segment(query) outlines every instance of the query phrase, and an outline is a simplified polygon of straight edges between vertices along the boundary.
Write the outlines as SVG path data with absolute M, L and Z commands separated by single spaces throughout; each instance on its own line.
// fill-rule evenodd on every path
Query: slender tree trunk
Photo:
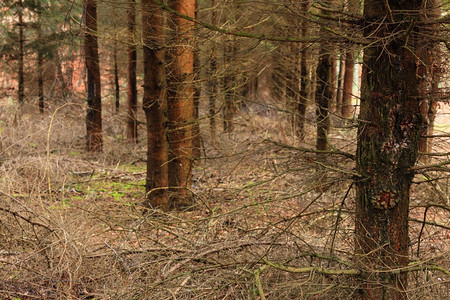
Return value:
M 24 46 L 24 42 L 23 29 L 24 25 L 23 20 L 23 1 L 19 0 L 18 21 L 18 27 L 19 32 L 18 41 L 19 46 L 18 61 L 18 99 L 19 103 L 23 103 L 24 101 Z
M 434 132 L 434 122 L 437 110 L 437 102 L 434 98 L 439 96 L 439 89 L 441 62 L 441 55 L 439 47 L 439 43 L 433 42 L 432 46 L 422 49 L 422 60 L 420 63 L 421 69 L 420 94 L 422 95 L 421 104 L 421 112 L 425 122 L 426 126 L 423 131 L 419 144 L 419 151 L 424 154 L 420 158 L 421 162 L 426 163 L 430 162 L 430 156 L 425 154 L 432 153 L 432 149 L 433 143 L 432 136 Z M 422 21 L 426 22 L 433 21 L 441 16 L 441 0 L 430 0 L 425 2 L 421 16 Z M 423 26 L 423 31 L 430 36 L 437 37 L 439 34 L 439 27 L 437 23 L 432 22 L 429 24 Z
M 289 43 L 291 44 L 287 44 L 288 48 L 287 63 L 285 74 L 286 78 L 286 94 L 287 106 L 292 112 L 291 125 L 296 135 L 298 133 L 298 129 L 300 121 L 299 118 L 299 113 L 298 109 L 301 107 L 299 106 L 300 100 L 300 72 L 299 49 L 297 44 Z
M 200 75 L 200 61 L 199 50 L 196 39 L 193 41 L 194 53 L 194 64 L 193 68 L 194 74 L 194 97 L 193 101 L 194 109 L 194 115 L 193 120 L 194 118 L 193 130 L 192 134 L 193 138 L 192 144 L 193 150 L 192 155 L 194 159 L 199 159 L 201 152 L 201 138 L 199 118 L 199 111 L 201 86 Z M 197 19 L 198 9 L 198 4 L 195 0 L 195 19 Z M 195 28 L 196 33 L 198 28 Z
M 216 117 L 215 119 L 216 111 L 216 105 L 215 101 L 218 94 L 217 91 L 216 67 L 217 59 L 214 50 L 212 50 L 213 52 L 211 55 L 209 72 L 210 74 L 208 84 L 208 91 L 209 101 L 208 105 L 209 111 L 209 120 L 210 136 L 213 143 L 215 142 L 216 138 Z
M 328 146 L 327 137 L 329 129 L 329 102 L 332 96 L 331 76 L 331 72 L 332 64 L 331 57 L 327 49 L 323 45 L 319 54 L 320 59 L 317 68 L 316 75 L 317 77 L 316 82 L 316 103 L 317 107 L 316 112 L 317 123 L 317 127 L 316 150 L 327 150 Z
M 134 35 L 135 37 L 136 19 L 135 0 L 129 0 L 128 6 L 127 17 L 127 29 L 129 37 L 129 44 L 127 50 L 128 54 L 127 91 L 128 117 L 127 115 L 127 137 L 130 141 L 137 142 L 138 135 L 137 124 L 137 92 L 136 71 L 136 67 L 137 53 Z
M 351 43 L 348 48 L 344 55 L 343 53 L 345 66 L 344 71 L 343 86 L 342 109 L 342 117 L 347 118 L 351 118 L 354 112 L 354 109 L 352 101 L 353 99 L 353 84 L 355 60 L 355 48 Z M 354 14 L 358 14 L 360 11 L 361 4 L 360 0 L 349 0 L 347 4 L 347 8 L 348 12 Z
M 163 15 L 161 9 L 151 0 L 142 0 L 142 17 L 144 46 L 143 48 L 144 70 L 144 85 L 143 108 L 146 118 L 147 128 L 147 164 L 146 187 L 147 197 L 146 206 L 153 208 L 159 208 L 166 211 L 169 207 L 168 188 L 169 183 L 168 174 L 168 152 L 167 129 L 167 108 L 165 82 L 165 74 L 164 53 L 161 46 L 164 44 L 163 25 Z
M 318 59 L 318 63 L 316 71 L 316 87 L 315 91 L 316 111 L 317 132 L 316 137 L 316 150 L 328 150 L 328 143 L 327 138 L 330 126 L 329 117 L 329 109 L 333 94 L 332 89 L 333 89 L 332 80 L 332 58 L 331 54 L 334 47 L 326 42 L 328 41 L 323 41 L 320 46 Z M 325 160 L 325 156 L 319 153 L 317 157 L 321 160 Z M 329 14 L 325 9 L 322 13 Z M 324 32 L 325 29 L 322 27 L 320 32 Z
M 337 85 L 337 74 L 338 76 L 337 69 L 337 54 L 336 47 L 333 47 L 331 54 L 331 92 L 330 105 L 329 105 L 333 112 L 337 111 L 336 110 L 337 104 L 337 92 L 338 94 Z
M 118 71 L 117 52 L 117 44 L 118 43 L 114 42 L 113 56 L 114 64 L 114 76 L 115 96 L 115 106 L 116 114 L 119 110 L 120 106 L 120 95 L 119 76 Z
M 209 69 L 208 92 L 209 100 L 208 104 L 209 114 L 208 119 L 209 117 L 209 123 L 210 135 L 212 143 L 214 143 L 216 139 L 216 117 L 215 119 L 216 113 L 216 98 L 218 94 L 218 84 L 216 70 L 217 72 L 217 57 L 216 50 L 214 45 L 212 45 L 210 61 Z M 215 8 L 215 0 L 211 0 L 212 14 L 211 19 L 211 23 L 214 27 L 217 23 L 217 12 Z
M 342 115 L 343 99 L 343 78 L 345 67 L 344 51 L 342 49 L 341 51 L 339 63 L 338 81 L 337 88 L 336 108 L 336 112 L 338 115 Z
M 235 56 L 236 49 L 234 43 L 234 39 L 229 43 L 232 45 L 225 45 L 224 52 L 224 63 L 228 68 L 224 77 L 224 100 L 225 102 L 223 114 L 224 118 L 223 125 L 223 132 L 230 133 L 234 130 L 234 126 L 233 122 L 234 114 L 236 110 L 235 95 L 235 76 L 233 75 L 233 71 L 228 67 L 231 65 L 233 57 Z
M 44 113 L 45 106 L 44 101 L 44 90 L 43 69 L 43 52 L 41 47 L 40 46 L 37 50 L 37 67 L 38 75 L 37 73 L 38 79 L 38 104 L 40 113 Z M 42 41 L 42 27 L 40 21 L 41 23 L 41 15 L 39 11 L 38 13 L 38 18 L 37 29 L 38 41 Z
M 352 117 L 353 111 L 353 106 L 352 102 L 353 94 L 352 90 L 353 90 L 354 63 L 354 57 L 353 50 L 348 50 L 345 54 L 345 64 L 343 84 L 343 90 L 342 111 L 342 115 L 344 118 L 348 118 Z
M 418 158 L 418 145 L 422 122 L 418 97 L 418 71 L 417 62 L 419 58 L 417 50 L 418 45 L 427 45 L 426 40 L 418 41 L 416 32 L 420 29 L 416 25 L 421 4 L 421 0 L 411 0 L 406 2 L 401 0 L 372 0 L 364 2 L 364 17 L 368 23 L 364 30 L 364 35 L 372 39 L 379 38 L 377 42 L 364 50 L 364 58 L 361 93 L 361 109 L 359 119 L 357 150 L 357 171 L 362 177 L 357 181 L 355 230 L 356 240 L 356 260 L 363 272 L 361 287 L 358 297 L 362 299 L 406 299 L 407 272 L 389 272 L 395 269 L 400 269 L 408 265 L 408 213 L 411 182 L 415 174 L 411 170 Z M 412 33 L 407 35 L 397 34 L 408 30 Z M 380 25 L 380 20 L 387 20 Z
M 43 70 L 43 57 L 42 50 L 38 48 L 37 59 L 38 79 L 38 101 L 40 113 L 44 113 L 45 106 L 44 99 L 44 91 Z
M 171 95 L 168 99 L 169 135 L 170 162 L 169 165 L 169 183 L 170 187 L 173 192 L 173 199 L 172 204 L 175 206 L 185 206 L 191 203 L 191 195 L 189 191 L 192 181 L 192 155 L 193 139 L 192 135 L 194 122 L 194 95 L 195 91 L 193 82 L 194 72 L 193 29 L 193 23 L 171 13 L 169 22 L 175 30 L 175 48 L 172 52 L 170 74 L 170 82 Z M 196 0 L 170 0 L 170 6 L 181 14 L 194 18 L 195 14 Z
M 298 106 L 298 114 L 297 135 L 300 141 L 304 140 L 305 134 L 305 122 L 306 110 L 308 101 L 309 85 L 309 69 L 308 44 L 304 43 L 300 52 L 300 89 L 299 87 L 300 92 Z M 301 36 L 305 38 L 308 34 L 308 20 L 304 19 L 301 23 Z M 302 9 L 305 14 L 307 14 L 309 7 L 309 1 L 302 1 Z
M 85 61 L 87 73 L 87 107 L 86 124 L 87 130 L 86 141 L 87 151 L 96 152 L 102 151 L 102 146 L 103 142 L 102 137 L 102 119 L 101 112 L 102 108 L 101 101 L 101 89 L 100 74 L 97 35 L 97 0 L 85 0 L 85 35 L 84 47 Z

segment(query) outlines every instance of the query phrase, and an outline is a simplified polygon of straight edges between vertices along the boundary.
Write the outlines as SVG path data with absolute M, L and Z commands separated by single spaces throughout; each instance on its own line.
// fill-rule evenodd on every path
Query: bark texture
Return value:
M 421 5 L 419 0 L 406 1 L 398 0 L 365 0 L 364 16 L 369 25 L 365 27 L 364 36 L 374 38 L 374 45 L 365 49 L 362 80 L 360 121 L 358 131 L 357 156 L 357 171 L 362 176 L 357 183 L 355 232 L 356 236 L 356 261 L 364 271 L 359 295 L 359 299 L 406 299 L 405 290 L 407 286 L 407 272 L 394 273 L 389 270 L 405 267 L 408 262 L 408 212 L 411 182 L 414 174 L 410 169 L 416 162 L 418 155 L 418 145 L 422 123 L 418 90 L 419 81 L 417 63 L 418 29 L 415 24 Z M 407 35 L 398 35 L 399 31 L 408 32 Z
M 169 166 L 169 183 L 172 193 L 172 203 L 174 207 L 189 205 L 191 202 L 191 195 L 189 191 L 192 181 L 193 126 L 195 122 L 194 117 L 194 95 L 195 91 L 193 82 L 194 76 L 193 23 L 181 17 L 171 14 L 169 24 L 173 30 L 173 44 L 175 45 L 171 52 L 169 69 L 170 71 L 169 81 L 170 94 L 168 98 L 169 138 L 170 159 Z M 194 18 L 195 14 L 196 0 L 172 0 L 168 2 L 172 8 L 182 14 Z
M 136 19 L 135 0 L 129 0 L 128 4 L 127 19 L 127 30 L 129 37 L 129 44 L 127 50 L 128 55 L 127 88 L 127 102 L 128 106 L 127 127 L 127 137 L 129 141 L 137 142 L 138 135 L 137 126 L 137 94 L 136 71 L 136 65 L 137 53 L 134 36 L 135 36 Z
M 169 207 L 168 188 L 168 162 L 167 121 L 167 110 L 165 80 L 165 73 L 164 54 L 162 47 L 164 42 L 163 29 L 163 19 L 162 12 L 156 4 L 151 0 L 142 0 L 142 16 L 144 47 L 143 46 L 144 66 L 144 85 L 143 108 L 146 117 L 147 127 L 147 167 L 146 184 L 147 200 L 145 204 L 150 208 L 159 208 L 166 211 Z
M 85 22 L 84 45 L 85 60 L 87 75 L 87 104 L 86 127 L 87 128 L 86 143 L 87 151 L 95 152 L 102 151 L 102 146 L 103 142 L 102 137 L 102 118 L 101 91 L 100 72 L 98 51 L 97 30 L 97 1 L 93 0 L 85 0 Z

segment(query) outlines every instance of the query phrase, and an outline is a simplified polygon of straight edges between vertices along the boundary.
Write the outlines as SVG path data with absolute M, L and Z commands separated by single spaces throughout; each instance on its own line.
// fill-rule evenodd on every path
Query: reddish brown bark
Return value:
M 167 116 L 167 109 L 165 83 L 164 54 L 161 46 L 164 44 L 163 27 L 163 19 L 162 12 L 156 4 L 151 0 L 142 0 L 142 13 L 143 35 L 144 45 L 143 49 L 144 67 L 144 85 L 143 108 L 146 117 L 147 125 L 147 164 L 146 187 L 147 197 L 146 206 L 153 208 L 159 208 L 165 210 L 169 209 L 168 190 L 168 145 L 166 133 Z
M 93 0 L 85 0 L 85 22 L 84 45 L 84 51 L 87 76 L 87 103 L 86 126 L 87 129 L 86 142 L 87 151 L 94 151 L 92 152 L 102 151 L 102 146 L 103 142 L 102 137 L 102 118 L 101 91 L 100 72 L 98 51 L 97 30 L 97 1 Z
M 138 135 L 137 126 L 137 94 L 136 71 L 136 65 L 137 53 L 134 36 L 135 36 L 136 19 L 135 0 L 129 0 L 127 14 L 127 30 L 129 37 L 129 44 L 127 50 L 128 54 L 127 89 L 127 102 L 128 106 L 127 127 L 127 137 L 130 141 L 137 142 Z
M 189 205 L 191 201 L 191 195 L 189 191 L 192 181 L 192 155 L 193 139 L 192 135 L 194 122 L 194 93 L 195 91 L 193 82 L 194 76 L 193 26 L 192 22 L 171 13 L 169 23 L 172 27 L 174 31 L 174 45 L 176 45 L 172 52 L 170 66 L 170 95 L 168 99 L 169 135 L 170 162 L 169 165 L 169 184 L 173 194 L 172 202 L 173 206 L 182 206 Z M 171 0 L 169 3 L 172 8 L 182 14 L 193 18 L 195 16 L 196 0 Z
M 407 272 L 392 272 L 404 268 L 408 263 L 408 213 L 411 181 L 414 175 L 411 169 L 418 157 L 418 145 L 422 122 L 418 92 L 417 60 L 418 56 L 417 47 L 427 41 L 418 41 L 416 32 L 420 29 L 415 25 L 421 5 L 421 0 L 402 1 L 398 0 L 365 0 L 364 16 L 369 25 L 365 27 L 364 36 L 377 39 L 372 46 L 365 48 L 362 79 L 360 123 L 358 131 L 357 154 L 357 170 L 361 177 L 357 182 L 355 231 L 356 239 L 356 262 L 363 272 L 360 292 L 357 296 L 361 299 L 406 299 Z M 397 35 L 404 30 L 412 30 L 410 35 Z M 388 20 L 380 26 L 379 20 Z M 395 39 L 385 39 L 390 36 L 396 36 Z

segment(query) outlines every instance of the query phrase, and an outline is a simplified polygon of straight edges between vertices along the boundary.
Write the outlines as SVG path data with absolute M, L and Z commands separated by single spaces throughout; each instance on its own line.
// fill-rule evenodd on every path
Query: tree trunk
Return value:
M 357 170 L 361 177 L 357 182 L 355 233 L 356 260 L 363 272 L 359 299 L 406 299 L 407 277 L 406 272 L 390 272 L 394 269 L 405 267 L 408 262 L 408 213 L 411 181 L 414 175 L 410 168 L 415 164 L 418 154 L 418 145 L 422 122 L 418 97 L 418 79 L 417 74 L 418 44 L 427 45 L 426 41 L 418 41 L 416 33 L 418 29 L 414 21 L 418 19 L 421 0 L 404 1 L 398 0 L 365 0 L 364 15 L 368 25 L 364 28 L 364 36 L 373 39 L 374 43 L 365 49 L 362 79 L 360 121 L 358 130 L 357 155 Z M 407 36 L 398 34 L 410 30 Z M 387 20 L 380 24 L 380 20 Z
M 308 45 L 306 44 L 302 44 L 302 48 L 300 52 L 300 86 L 299 88 L 300 92 L 298 106 L 298 114 L 297 135 L 300 141 L 304 140 L 305 134 L 305 120 L 309 89 L 308 90 L 309 83 L 309 78 Z M 308 20 L 305 19 L 301 21 L 301 36 L 305 38 L 308 34 Z M 309 1 L 302 1 L 302 9 L 305 14 L 309 11 Z
M 44 91 L 43 70 L 43 57 L 42 50 L 38 48 L 37 59 L 38 79 L 38 102 L 40 113 L 44 113 L 45 106 L 44 99 Z M 39 35 L 40 37 L 40 32 Z
M 119 76 L 118 72 L 117 53 L 117 44 L 118 43 L 114 42 L 113 56 L 114 64 L 114 76 L 115 96 L 115 108 L 116 114 L 119 110 L 120 106 L 120 95 Z
M 441 67 L 441 55 L 439 47 L 439 43 L 433 42 L 432 46 L 421 49 L 421 56 L 422 60 L 420 64 L 421 68 L 420 94 L 422 95 L 421 104 L 421 112 L 426 124 L 422 134 L 425 136 L 420 139 L 419 146 L 419 151 L 423 154 L 420 158 L 421 162 L 426 163 L 430 162 L 430 156 L 428 154 L 432 152 L 433 141 L 431 136 L 434 134 L 434 122 L 437 110 L 437 102 L 434 98 L 439 97 L 439 87 Z M 421 16 L 421 21 L 428 22 L 433 21 L 441 16 L 441 0 L 429 0 L 423 6 L 423 10 Z M 423 31 L 427 34 L 433 37 L 437 37 L 439 34 L 439 27 L 437 23 L 431 22 L 431 24 L 423 26 Z
M 345 54 L 345 64 L 343 84 L 343 90 L 342 111 L 342 115 L 344 118 L 348 118 L 352 117 L 353 111 L 352 99 L 353 97 L 353 87 L 354 65 L 354 57 L 353 50 L 348 50 Z
M 194 114 L 193 118 L 194 120 L 192 136 L 193 136 L 192 146 L 193 150 L 192 153 L 193 159 L 198 159 L 201 154 L 201 138 L 199 118 L 199 110 L 201 89 L 200 72 L 200 62 L 199 49 L 196 41 L 194 39 L 193 43 L 194 51 L 194 64 L 193 68 L 194 74 L 194 97 L 193 102 L 194 110 Z M 195 19 L 197 19 L 198 7 L 197 1 L 195 1 Z M 198 28 L 197 29 L 193 32 L 197 32 Z
M 135 42 L 136 13 L 135 6 L 135 0 L 129 0 L 127 15 L 127 29 L 129 37 L 129 44 L 127 49 L 128 55 L 127 90 L 127 102 L 128 106 L 127 127 L 127 138 L 131 141 L 136 143 L 138 138 L 137 121 L 137 91 L 136 72 L 136 68 L 137 52 Z
M 194 23 L 171 13 L 169 23 L 173 27 L 175 36 L 174 41 L 175 48 L 172 52 L 170 71 L 170 82 L 171 95 L 168 99 L 169 135 L 170 162 L 169 165 L 169 183 L 170 187 L 173 192 L 172 204 L 177 207 L 180 206 L 190 205 L 192 199 L 189 191 L 192 181 L 192 153 L 193 139 L 192 135 L 194 122 L 194 93 L 195 91 L 193 82 L 194 70 L 193 31 Z M 194 18 L 195 14 L 196 0 L 170 0 L 170 6 L 181 14 Z
M 329 107 L 334 112 L 336 111 L 337 101 L 337 91 L 338 93 L 337 86 L 337 74 L 338 76 L 337 67 L 337 54 L 336 47 L 333 47 L 331 54 L 331 95 Z
M 336 111 L 337 115 L 342 115 L 343 99 L 343 78 L 345 67 L 344 51 L 342 50 L 341 49 L 339 64 L 338 80 L 337 89 L 336 107 Z
M 84 47 L 85 61 L 87 73 L 87 107 L 86 124 L 87 130 L 86 141 L 87 151 L 96 152 L 102 151 L 102 119 L 101 112 L 102 108 L 101 101 L 101 88 L 99 63 L 97 35 L 97 1 L 93 0 L 85 0 L 85 35 Z
M 233 122 L 234 114 L 236 110 L 235 95 L 235 81 L 236 79 L 230 66 L 232 62 L 233 57 L 235 56 L 236 50 L 234 39 L 224 46 L 224 63 L 227 68 L 226 73 L 224 77 L 224 102 L 225 102 L 223 114 L 224 118 L 223 125 L 223 132 L 230 133 L 234 130 L 234 126 Z
M 332 66 L 331 57 L 327 49 L 322 45 L 319 55 L 319 61 L 316 73 L 317 78 L 316 81 L 316 103 L 317 107 L 316 112 L 317 127 L 316 150 L 327 150 L 328 146 L 327 137 L 329 129 L 329 102 L 332 96 L 331 75 L 331 68 Z M 324 158 L 322 154 L 318 156 Z
M 356 52 L 354 45 L 350 44 L 347 49 L 343 54 L 345 67 L 344 70 L 343 86 L 342 107 L 342 117 L 347 118 L 352 118 L 354 111 L 354 109 L 352 101 L 353 97 L 353 84 L 355 60 L 354 56 Z M 358 0 L 349 0 L 346 6 L 348 12 L 352 14 L 359 14 L 361 6 L 360 5 L 361 2 Z
M 216 50 L 214 45 L 212 45 L 211 52 L 211 56 L 209 62 L 210 62 L 209 69 L 208 92 L 209 100 L 208 104 L 209 114 L 208 119 L 209 117 L 209 123 L 210 135 L 212 143 L 214 143 L 216 139 L 216 118 L 215 120 L 216 112 L 216 106 L 215 101 L 218 94 L 217 92 L 218 88 L 217 75 L 216 73 L 217 69 L 217 59 Z M 211 0 L 211 7 L 213 8 L 212 12 L 211 21 L 212 26 L 216 26 L 217 20 L 217 12 L 215 8 L 215 0 Z
M 291 125 L 293 130 L 295 134 L 299 134 L 298 130 L 300 121 L 299 111 L 298 110 L 300 107 L 300 72 L 299 49 L 298 45 L 293 43 L 286 44 L 288 53 L 285 57 L 286 59 L 285 81 L 286 87 L 286 98 L 287 106 L 291 112 Z
M 163 17 L 161 9 L 151 0 L 142 0 L 142 16 L 144 47 L 143 46 L 144 69 L 144 85 L 143 108 L 146 118 L 147 128 L 147 164 L 146 187 L 147 197 L 146 206 L 153 208 L 159 208 L 166 211 L 169 207 L 168 188 L 169 183 L 168 176 L 168 152 L 167 129 L 167 108 L 165 82 L 165 72 L 164 53 L 161 46 L 164 44 L 163 27 Z
M 44 90 L 43 69 L 43 62 L 44 58 L 43 55 L 43 51 L 41 47 L 40 46 L 37 50 L 37 67 L 38 75 L 37 73 L 38 79 L 38 104 L 40 113 L 44 113 L 45 106 L 44 99 Z M 38 16 L 37 29 L 38 40 L 41 41 L 42 39 L 42 27 L 40 21 L 41 23 L 41 16 L 40 12 L 38 12 Z
M 19 0 L 18 21 L 18 27 L 19 32 L 18 41 L 19 46 L 18 57 L 18 99 L 19 103 L 23 103 L 24 101 L 24 42 L 23 29 L 24 25 L 23 20 L 23 1 Z

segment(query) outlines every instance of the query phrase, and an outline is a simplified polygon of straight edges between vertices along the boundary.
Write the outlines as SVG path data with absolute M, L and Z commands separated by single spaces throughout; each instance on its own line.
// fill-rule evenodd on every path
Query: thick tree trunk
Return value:
M 115 108 L 116 114 L 119 110 L 120 106 L 120 95 L 119 76 L 118 71 L 117 52 L 117 44 L 118 43 L 114 42 L 113 56 L 114 64 L 114 76 L 115 96 Z
M 18 21 L 18 31 L 19 29 L 18 44 L 19 47 L 18 52 L 18 99 L 19 103 L 23 103 L 25 97 L 24 96 L 24 42 L 23 29 L 24 25 L 23 20 L 23 4 L 22 0 L 19 0 Z
M 406 266 L 408 262 L 408 213 L 411 182 L 414 174 L 411 168 L 415 164 L 418 154 L 418 144 L 422 123 L 418 90 L 417 48 L 418 44 L 427 45 L 417 41 L 415 19 L 417 21 L 421 0 L 402 1 L 398 0 L 371 0 L 364 3 L 364 16 L 369 25 L 365 27 L 364 35 L 375 40 L 374 44 L 364 50 L 364 59 L 362 79 L 360 120 L 358 132 L 357 153 L 357 171 L 362 176 L 357 183 L 355 232 L 356 236 L 356 260 L 363 272 L 359 299 L 406 299 L 407 272 L 390 272 Z M 411 34 L 405 35 L 397 34 L 408 30 Z
M 127 137 L 130 141 L 137 142 L 138 135 L 137 126 L 137 91 L 136 72 L 136 68 L 137 52 L 135 42 L 136 13 L 135 6 L 135 0 L 129 0 L 127 15 L 127 29 L 129 37 L 129 44 L 127 50 L 128 54 L 127 91 L 128 117 L 127 115 Z
M 193 126 L 195 122 L 194 117 L 194 93 L 195 91 L 193 82 L 194 72 L 193 29 L 193 23 L 171 13 L 169 22 L 174 30 L 175 35 L 174 40 L 175 48 L 172 52 L 170 71 L 170 97 L 168 97 L 169 137 L 170 160 L 169 167 L 169 184 L 173 195 L 172 202 L 173 206 L 181 206 L 190 205 L 192 199 L 189 191 L 192 181 Z M 194 18 L 195 14 L 196 1 L 171 0 L 169 3 L 171 7 L 180 13 Z
M 147 197 L 146 206 L 153 208 L 159 208 L 166 211 L 169 207 L 168 190 L 169 181 L 168 178 L 168 157 L 167 124 L 167 108 L 165 82 L 165 73 L 164 54 L 162 47 L 164 42 L 163 29 L 163 17 L 162 12 L 159 7 L 151 0 L 142 0 L 142 16 L 144 47 L 143 46 L 144 70 L 144 85 L 143 108 L 146 117 L 147 127 L 147 166 L 146 187 Z
M 103 142 L 102 137 L 102 121 L 101 88 L 99 63 L 97 35 L 97 0 L 85 0 L 85 17 L 84 50 L 87 75 L 87 107 L 86 124 L 87 130 L 86 141 L 87 151 L 95 152 L 102 151 L 102 146 Z

